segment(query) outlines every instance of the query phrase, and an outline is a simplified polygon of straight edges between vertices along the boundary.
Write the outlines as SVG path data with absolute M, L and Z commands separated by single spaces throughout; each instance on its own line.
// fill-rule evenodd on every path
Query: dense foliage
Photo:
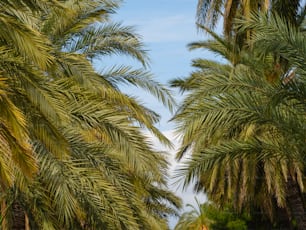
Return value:
M 208 203 L 200 204 L 197 200 L 197 207 L 189 204 L 188 203 L 186 208 L 189 208 L 190 210 L 183 213 L 180 218 L 176 226 L 175 225 L 175 230 L 201 230 L 205 229 L 226 230 L 247 230 L 247 223 L 250 219 L 246 213 L 242 214 L 239 214 L 233 210 L 230 206 L 223 209 L 221 209 L 214 204 Z
M 131 27 L 126 27 L 110 21 L 109 17 L 119 5 L 119 1 L 105 0 L 23 0 L 5 0 L 0 2 L 0 63 L 1 69 L 0 88 L 0 135 L 1 229 L 138 229 L 167 229 L 167 215 L 175 215 L 181 204 L 180 199 L 167 189 L 167 162 L 163 153 L 154 150 L 142 131 L 143 126 L 167 146 L 171 144 L 153 124 L 158 121 L 159 116 L 132 97 L 121 92 L 117 86 L 122 82 L 138 86 L 150 92 L 169 108 L 172 108 L 173 100 L 167 90 L 152 78 L 151 74 L 142 69 L 136 70 L 121 64 L 99 73 L 93 65 L 93 61 L 99 59 L 102 66 L 104 56 L 114 54 L 127 55 L 137 60 L 146 66 L 148 59 L 142 43 Z
M 289 1 L 199 1 L 198 15 L 213 28 L 215 20 L 223 6 L 225 11 L 224 26 L 225 36 L 219 36 L 202 23 L 197 26 L 205 30 L 212 38 L 206 41 L 189 44 L 190 49 L 202 48 L 207 49 L 221 57 L 222 62 L 201 59 L 193 60 L 193 66 L 197 68 L 190 76 L 184 79 L 176 79 L 171 82 L 172 85 L 187 93 L 185 98 L 173 119 L 177 124 L 177 132 L 182 134 L 181 147 L 177 153 L 177 159 L 182 161 L 182 165 L 177 172 L 177 177 L 184 181 L 185 186 L 195 182 L 195 191 L 207 193 L 209 199 L 221 207 L 230 205 L 238 212 L 246 211 L 250 213 L 254 222 L 263 223 L 263 229 L 271 229 L 275 227 L 306 229 L 305 178 L 305 119 L 305 104 L 306 100 L 305 81 L 306 42 L 304 28 L 305 7 L 300 7 L 301 1 L 296 1 L 285 14 L 277 15 Z M 254 2 L 261 4 L 259 8 Z
M 115 13 L 121 1 L 111 0 L 1 0 L 0 6 L 0 183 L 1 229 L 115 229 L 146 229 L 151 230 L 168 229 L 167 216 L 176 215 L 182 203 L 167 187 L 167 176 L 168 163 L 163 152 L 155 150 L 142 129 L 147 130 L 166 146 L 171 146 L 170 142 L 154 125 L 159 119 L 159 115 L 142 105 L 140 101 L 120 91 L 119 84 L 130 84 L 148 91 L 169 109 L 173 111 L 174 102 L 168 90 L 155 80 L 145 69 L 148 63 L 148 56 L 139 37 L 132 28 L 111 21 L 110 16 Z M 193 60 L 194 71 L 188 78 L 172 80 L 171 84 L 187 94 L 173 118 L 177 125 L 177 133 L 183 137 L 176 158 L 182 162 L 176 176 L 186 186 L 194 182 L 196 192 L 205 192 L 212 203 L 200 204 L 182 215 L 176 229 L 243 229 L 255 227 L 262 229 L 282 228 L 302 230 L 306 228 L 305 158 L 306 82 L 306 50 L 305 27 L 306 3 L 298 0 L 232 0 L 222 1 L 198 0 L 198 28 L 207 32 L 212 39 L 189 44 L 190 49 L 205 48 L 223 58 L 220 62 L 203 59 Z M 109 55 L 127 55 L 143 64 L 143 69 L 134 69 L 121 63 L 115 66 L 104 66 L 103 58 Z M 224 21 L 224 35 L 219 35 L 212 30 L 221 14 Z

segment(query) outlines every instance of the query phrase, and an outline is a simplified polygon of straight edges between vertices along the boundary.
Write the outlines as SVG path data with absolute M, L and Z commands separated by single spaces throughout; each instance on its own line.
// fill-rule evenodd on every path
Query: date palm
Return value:
M 212 222 L 212 220 L 208 217 L 207 213 L 209 209 L 210 204 L 206 203 L 204 204 L 200 204 L 198 200 L 196 200 L 196 206 L 189 204 L 186 205 L 186 208 L 188 208 L 191 210 L 185 212 L 181 215 L 179 220 L 174 229 L 177 230 L 208 230 L 211 228 L 209 227 Z
M 266 12 L 269 11 L 281 15 L 284 19 L 289 20 L 292 24 L 299 25 L 302 21 L 305 15 L 306 6 L 303 1 L 297 0 L 292 1 L 284 0 L 228 0 L 224 1 L 220 0 L 198 0 L 197 13 L 197 21 L 200 25 L 212 28 L 215 28 L 216 24 L 222 15 L 223 21 L 223 27 L 225 35 L 229 36 L 234 30 L 234 20 L 238 18 L 250 19 L 252 13 Z
M 26 2 L 3 1 L 1 7 L 6 11 L 5 17 L 12 17 L 11 21 L 3 18 L 3 22 L 22 23 L 17 26 L 8 25 L 1 28 L 14 28 L 7 35 L 8 29 L 3 31 L 3 57 L 2 65 L 8 77 L 3 80 L 3 101 L 12 107 L 6 106 L 10 113 L 4 112 L 2 116 L 7 116 L 9 131 L 17 131 L 16 138 L 4 140 L 13 146 L 20 140 L 20 148 L 16 145 L 12 164 L 6 159 L 11 153 L 7 152 L 3 161 L 5 172 L 2 181 L 6 182 L 2 196 L 3 205 L 2 214 L 6 219 L 2 223 L 3 230 L 9 227 L 19 229 L 26 228 L 25 223 L 36 229 L 85 229 L 101 227 L 108 229 L 164 229 L 166 224 L 164 215 L 177 213 L 175 208 L 180 206 L 180 200 L 167 190 L 165 175 L 167 164 L 162 153 L 155 151 L 142 133 L 141 127 L 145 127 L 166 144 L 171 144 L 154 126 L 159 117 L 154 112 L 143 106 L 135 99 L 121 92 L 118 88 L 118 83 L 123 82 L 143 87 L 151 92 L 170 108 L 173 101 L 168 91 L 152 79 L 150 74 L 142 70 L 134 70 L 128 67 L 116 67 L 107 72 L 99 73 L 93 68 L 92 60 L 115 53 L 131 55 L 145 65 L 147 61 L 146 54 L 138 37 L 131 28 L 107 23 L 108 16 L 118 5 L 116 1 L 66 1 L 48 6 L 51 1 L 39 2 L 42 6 Z M 16 151 L 26 159 L 16 161 Z M 24 173 L 37 174 L 31 181 Z M 22 220 L 13 218 L 19 213 Z M 5 102 L 6 97 L 13 102 Z M 4 149 L 9 144 L 1 145 Z
M 229 206 L 225 207 L 222 209 L 215 204 L 208 202 L 201 204 L 196 200 L 197 205 L 195 206 L 188 204 L 189 210 L 185 212 L 181 215 L 179 220 L 176 226 L 175 225 L 175 230 L 194 230 L 192 229 L 201 230 L 220 229 L 243 230 L 247 230 L 247 221 L 249 220 L 249 216 L 245 214 L 239 215 L 232 210 Z
M 200 59 L 193 63 L 199 69 L 186 79 L 177 79 L 171 84 L 189 92 L 173 119 L 177 124 L 177 132 L 182 134 L 181 147 L 177 154 L 177 159 L 184 159 L 182 167 L 177 171 L 177 176 L 184 180 L 185 186 L 195 181 L 195 190 L 206 192 L 211 200 L 219 204 L 224 204 L 234 202 L 234 206 L 239 210 L 256 206 L 272 220 L 277 214 L 279 209 L 287 211 L 288 222 L 293 217 L 297 223 L 298 229 L 305 229 L 305 205 L 303 201 L 305 181 L 305 163 L 304 159 L 305 151 L 304 141 L 305 101 L 305 74 L 304 69 L 305 55 L 304 51 L 305 43 L 304 35 L 277 17 L 268 18 L 263 16 L 258 18 L 253 18 L 251 23 L 247 25 L 261 32 L 253 35 L 254 47 L 253 51 L 236 48 L 236 43 L 222 38 L 211 32 L 214 40 L 192 44 L 191 48 L 205 47 L 229 60 L 226 64 Z M 274 57 L 269 53 L 276 50 L 289 64 L 289 70 L 283 73 L 274 69 Z M 290 76 L 293 72 L 298 75 L 294 80 L 282 81 L 281 78 Z M 278 76 L 278 82 L 271 83 L 269 79 L 271 74 Z M 295 202 L 297 207 L 292 207 Z
M 4 1 L 0 2 L 1 13 L 0 19 L 1 29 L 0 38 L 1 62 L 1 100 L 3 111 L 1 114 L 1 169 L 1 182 L 2 188 L 12 185 L 14 179 L 13 168 L 16 167 L 24 173 L 30 175 L 37 171 L 37 166 L 33 155 L 31 146 L 29 143 L 29 136 L 25 114 L 22 111 L 16 104 L 18 100 L 18 96 L 26 92 L 24 85 L 37 86 L 35 81 L 40 81 L 42 77 L 38 76 L 43 73 L 36 69 L 35 65 L 44 70 L 52 61 L 52 57 L 49 53 L 48 41 L 35 30 L 35 23 L 32 23 L 31 11 L 30 8 L 35 5 L 33 1 L 18 2 Z M 37 99 L 32 96 L 29 92 L 27 95 L 29 102 L 37 105 Z M 24 84 L 20 85 L 21 80 Z M 37 89 L 38 93 L 41 90 Z M 20 6 L 22 10 L 18 9 Z

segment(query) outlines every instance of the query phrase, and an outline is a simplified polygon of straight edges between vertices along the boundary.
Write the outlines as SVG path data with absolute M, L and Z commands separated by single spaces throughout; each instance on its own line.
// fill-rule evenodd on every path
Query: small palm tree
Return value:
M 207 214 L 210 204 L 206 203 L 204 204 L 200 204 L 198 200 L 196 198 L 196 207 L 188 203 L 185 207 L 190 209 L 190 211 L 184 212 L 181 216 L 179 220 L 174 229 L 177 230 L 207 230 L 211 229 L 209 226 L 213 221 L 209 218 Z

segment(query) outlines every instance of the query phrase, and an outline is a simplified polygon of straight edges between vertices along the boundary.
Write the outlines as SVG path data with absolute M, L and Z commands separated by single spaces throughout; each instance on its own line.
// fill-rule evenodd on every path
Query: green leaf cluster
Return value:
M 205 229 L 218 230 L 244 230 L 248 229 L 247 226 L 248 221 L 250 221 L 250 216 L 245 213 L 239 214 L 232 208 L 229 206 L 222 208 L 222 209 L 216 205 L 212 203 L 208 203 L 200 204 L 197 200 L 197 205 L 196 207 L 187 203 L 187 207 L 191 210 L 185 212 L 181 215 L 179 220 L 176 226 L 175 225 L 175 230 L 186 230 L 190 229 L 199 230 Z
M 144 134 L 143 128 L 147 129 L 163 143 L 170 146 L 170 142 L 154 125 L 159 119 L 159 115 L 142 105 L 140 101 L 120 91 L 118 84 L 123 82 L 134 85 L 150 92 L 169 108 L 173 107 L 173 100 L 169 90 L 154 80 L 151 74 L 143 69 L 135 70 L 122 64 L 102 72 L 96 70 L 93 61 L 99 59 L 102 64 L 104 55 L 126 55 L 136 59 L 145 67 L 148 63 L 148 57 L 140 38 L 132 28 L 110 22 L 110 16 L 119 6 L 119 1 L 107 0 L 31 0 L 23 1 L 5 0 L 0 3 L 0 139 L 1 229 L 155 229 L 167 229 L 167 215 L 175 215 L 182 202 L 167 187 L 167 172 L 168 163 L 164 153 L 153 149 L 152 144 Z
M 182 92 L 186 92 L 186 96 L 173 118 L 177 125 L 177 132 L 181 137 L 181 146 L 177 153 L 177 159 L 182 162 L 176 174 L 178 182 L 183 182 L 184 188 L 193 183 L 195 191 L 207 193 L 209 199 L 220 206 L 232 205 L 237 212 L 259 210 L 262 220 L 269 219 L 272 226 L 281 219 L 285 220 L 287 228 L 293 227 L 293 218 L 298 229 L 306 229 L 305 181 L 305 69 L 305 36 L 304 29 L 274 13 L 265 14 L 251 11 L 249 15 L 237 20 L 237 34 L 247 35 L 248 39 L 238 42 L 237 37 L 227 36 L 220 36 L 204 26 L 200 26 L 212 37 L 208 40 L 189 44 L 190 49 L 204 48 L 223 58 L 222 62 L 199 59 L 193 61 L 193 66 L 197 69 L 185 79 L 174 79 L 171 83 L 173 87 L 178 87 Z M 205 8 L 222 1 L 201 1 L 206 3 Z

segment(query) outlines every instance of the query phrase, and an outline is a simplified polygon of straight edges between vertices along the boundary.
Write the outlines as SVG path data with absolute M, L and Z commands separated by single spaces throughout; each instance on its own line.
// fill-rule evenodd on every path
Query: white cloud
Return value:
M 192 186 L 188 186 L 186 189 L 182 190 L 182 186 L 178 186 L 174 185 L 175 180 L 177 179 L 173 179 L 173 174 L 174 175 L 176 169 L 178 168 L 179 164 L 175 159 L 175 154 L 177 150 L 179 147 L 179 137 L 175 132 L 174 130 L 168 130 L 163 132 L 163 133 L 173 144 L 174 148 L 172 149 L 166 148 L 158 141 L 156 137 L 152 136 L 150 133 L 146 132 L 146 134 L 152 142 L 153 145 L 155 149 L 160 150 L 166 151 L 169 154 L 168 157 L 170 164 L 170 171 L 169 173 L 172 178 L 169 184 L 170 189 L 175 192 L 178 196 L 182 198 L 185 205 L 189 203 L 194 205 L 195 203 L 195 196 L 202 203 L 206 201 L 206 198 L 204 194 L 197 194 L 193 191 Z
M 168 139 L 172 141 L 174 148 L 172 149 L 167 148 L 167 150 L 158 140 L 158 139 L 147 132 L 146 134 L 152 142 L 152 143 L 157 150 L 161 150 L 165 151 L 169 153 L 168 158 L 171 165 L 170 168 L 170 176 L 173 175 L 179 164 L 175 159 L 175 154 L 177 150 L 179 147 L 179 137 L 175 132 L 174 130 L 168 130 L 163 132 L 163 133 Z M 207 199 L 205 195 L 206 194 L 198 194 L 194 192 L 192 186 L 188 186 L 186 189 L 182 190 L 182 186 L 177 186 L 173 185 L 174 179 L 170 179 L 169 188 L 176 193 L 176 195 L 182 199 L 183 203 L 183 208 L 182 212 L 187 211 L 186 205 L 189 204 L 194 205 L 192 206 L 197 207 L 196 200 L 197 199 L 200 203 L 204 203 Z M 174 228 L 178 220 L 177 218 L 171 217 L 169 220 L 170 229 Z

